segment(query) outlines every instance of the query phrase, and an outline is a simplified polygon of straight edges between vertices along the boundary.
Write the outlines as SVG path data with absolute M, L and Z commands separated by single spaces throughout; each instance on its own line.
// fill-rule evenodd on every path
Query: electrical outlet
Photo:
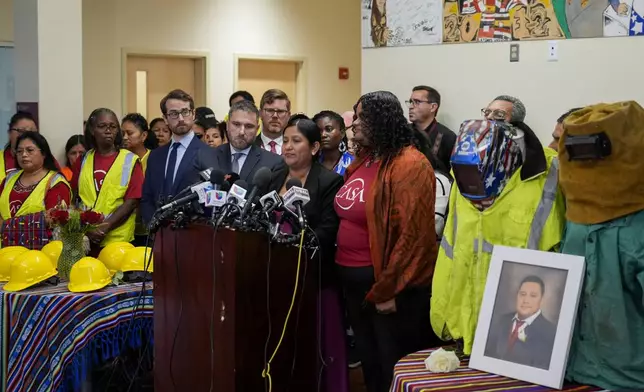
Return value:
M 519 60 L 519 44 L 511 44 L 510 47 L 510 62 L 518 62 Z
M 548 41 L 548 57 L 547 55 L 548 61 L 549 61 L 553 62 L 558 61 L 558 41 L 550 40 L 552 41 Z

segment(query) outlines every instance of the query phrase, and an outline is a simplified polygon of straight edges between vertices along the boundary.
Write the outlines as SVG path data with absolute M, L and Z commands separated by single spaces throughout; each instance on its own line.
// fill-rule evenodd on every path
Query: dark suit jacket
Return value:
M 165 175 L 165 166 L 170 147 L 170 143 L 151 151 L 148 161 L 147 166 L 140 205 L 141 213 L 144 223 L 149 223 L 157 207 L 158 202 L 167 195 L 163 195 L 163 190 Z M 213 149 L 196 137 L 194 137 L 185 152 L 176 173 L 172 191 L 172 195 L 175 195 L 185 188 L 192 184 L 200 182 L 199 172 L 211 167 L 215 164 L 214 160 L 211 154 L 205 154 L 200 152 L 212 150 Z
M 322 285 L 326 286 L 334 282 L 333 273 L 335 266 L 335 247 L 337 234 L 339 226 L 339 219 L 334 209 L 334 202 L 335 196 L 344 183 L 341 176 L 325 168 L 315 161 L 311 168 L 304 186 L 309 192 L 310 200 L 303 208 L 306 215 L 308 224 L 315 232 L 320 242 L 320 249 L 322 253 Z M 275 169 L 268 190 L 279 192 L 285 183 L 288 175 L 288 167 L 284 164 Z
M 262 167 L 267 167 L 272 170 L 276 167 L 282 164 L 283 161 L 281 156 L 272 153 L 254 145 L 251 145 L 251 149 L 248 154 L 240 173 L 240 179 L 244 180 L 250 185 L 252 185 L 254 176 L 258 169 Z M 232 171 L 232 162 L 231 149 L 230 145 L 226 143 L 210 151 L 213 157 L 215 162 L 213 167 L 218 169 L 227 174 Z
M 511 350 L 508 349 L 509 337 L 512 331 L 514 313 L 502 316 L 497 323 L 494 324 L 490 330 L 488 340 L 485 349 L 485 355 L 499 359 L 505 360 L 516 363 L 548 370 L 549 369 L 556 332 L 556 327 L 541 314 L 528 326 L 525 329 L 526 338 L 524 343 L 518 338 Z

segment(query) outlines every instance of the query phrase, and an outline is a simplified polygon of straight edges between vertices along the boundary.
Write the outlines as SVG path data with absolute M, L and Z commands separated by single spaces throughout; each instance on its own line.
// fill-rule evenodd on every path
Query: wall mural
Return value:
M 644 35 L 644 0 L 362 0 L 363 47 L 400 46 L 447 43 L 510 41 L 544 39 L 584 38 Z

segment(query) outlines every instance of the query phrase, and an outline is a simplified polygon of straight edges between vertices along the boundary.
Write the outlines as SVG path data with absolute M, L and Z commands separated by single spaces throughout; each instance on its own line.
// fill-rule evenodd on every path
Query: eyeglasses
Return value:
M 486 109 L 488 108 L 484 108 L 482 109 L 481 110 L 481 114 L 486 118 L 490 118 L 494 120 L 504 121 L 505 120 L 507 116 L 507 112 L 503 110 L 498 109 L 494 110 Z
M 25 153 L 29 156 L 34 155 L 37 151 L 41 151 L 40 149 L 34 148 L 26 148 L 24 149 L 18 149 L 16 150 L 16 154 L 17 156 L 21 156 Z
M 21 135 L 26 132 L 37 132 L 37 130 L 32 128 L 10 128 L 10 131 L 14 131 Z
M 408 108 L 419 106 L 423 103 L 425 103 L 432 104 L 437 102 L 422 100 L 415 99 L 411 99 L 406 101 L 405 102 Z
M 171 111 L 166 114 L 167 117 L 173 119 L 178 119 L 180 115 L 184 118 L 188 118 L 189 117 L 193 114 L 194 110 L 186 108 L 180 111 Z
M 276 115 L 276 116 L 281 117 L 288 113 L 289 111 L 287 110 L 281 109 L 267 108 L 266 108 L 262 110 L 268 115 L 272 117 Z
M 114 131 L 118 130 L 118 125 L 114 124 L 101 123 L 96 125 L 96 128 L 102 131 L 104 131 L 108 129 L 112 131 Z

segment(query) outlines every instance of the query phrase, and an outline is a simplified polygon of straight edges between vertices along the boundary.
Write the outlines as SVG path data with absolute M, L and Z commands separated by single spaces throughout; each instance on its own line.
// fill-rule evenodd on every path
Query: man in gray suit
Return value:
M 517 294 L 516 311 L 500 317 L 490 330 L 485 349 L 485 355 L 519 364 L 545 369 L 549 369 L 556 332 L 556 326 L 544 317 L 541 310 L 541 304 L 545 290 L 544 280 L 536 276 L 528 276 L 523 279 Z
M 240 101 L 233 104 L 229 110 L 227 128 L 229 142 L 218 147 L 214 151 L 216 161 L 215 168 L 227 173 L 236 173 L 250 185 L 257 170 L 262 167 L 267 167 L 272 170 L 283 163 L 282 157 L 265 150 L 253 143 L 255 139 L 259 125 L 259 111 L 253 103 L 246 101 Z

